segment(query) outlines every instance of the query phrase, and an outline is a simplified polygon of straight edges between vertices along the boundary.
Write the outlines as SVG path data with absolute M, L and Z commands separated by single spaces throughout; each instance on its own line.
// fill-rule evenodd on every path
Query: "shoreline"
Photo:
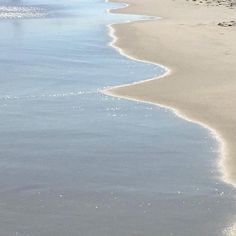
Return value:
M 120 24 L 111 24 L 107 25 L 109 31 L 109 35 L 112 40 L 108 45 L 112 47 L 122 55 L 132 60 L 139 61 L 145 63 L 152 64 L 161 68 L 164 70 L 163 74 L 149 79 L 135 82 L 128 84 L 124 84 L 116 86 L 107 87 L 100 91 L 102 94 L 115 97 L 143 103 L 157 106 L 161 108 L 166 109 L 170 111 L 175 115 L 180 118 L 185 120 L 188 122 L 196 124 L 207 130 L 210 135 L 216 142 L 218 147 L 216 151 L 217 155 L 216 167 L 218 171 L 220 180 L 233 187 L 236 188 L 236 183 L 234 183 L 228 175 L 224 163 L 226 159 L 227 153 L 227 147 L 226 143 L 224 139 L 221 135 L 219 131 L 209 125 L 209 124 L 202 122 L 187 115 L 182 111 L 176 107 L 156 102 L 157 101 L 151 101 L 145 100 L 141 98 L 135 98 L 131 96 L 127 95 L 123 95 L 116 92 L 116 89 L 129 87 L 133 85 L 141 85 L 147 82 L 155 81 L 164 78 L 164 79 L 174 73 L 172 68 L 163 65 L 153 61 L 145 60 L 138 58 L 125 51 L 123 48 L 116 45 L 119 38 L 116 34 L 116 28 L 115 30 L 116 25 L 126 25 L 130 23 L 137 23 L 144 20 L 140 20 L 133 22 L 128 22 Z M 111 12 L 112 10 L 117 11 L 125 9 L 130 7 L 130 4 L 118 1 L 105 0 L 108 2 L 119 2 L 125 5 L 121 7 L 116 9 L 110 9 L 107 11 L 111 14 L 115 14 Z M 157 16 L 154 20 L 155 21 L 161 20 Z M 154 21 L 152 19 L 144 21 Z M 147 14 L 143 16 L 148 16 Z

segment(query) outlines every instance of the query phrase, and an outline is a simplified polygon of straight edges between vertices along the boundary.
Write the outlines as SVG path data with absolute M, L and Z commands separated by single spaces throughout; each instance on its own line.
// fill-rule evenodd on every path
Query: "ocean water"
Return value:
M 4 0 L 0 2 L 0 174 L 0 235 L 39 236 L 166 236 L 170 235 L 187 236 L 205 236 L 230 234 L 228 229 L 235 219 L 235 190 L 220 181 L 220 174 L 216 167 L 218 155 L 216 142 L 205 129 L 177 117 L 169 111 L 158 107 L 105 96 L 99 92 L 102 88 L 151 78 L 165 72 L 161 68 L 145 63 L 133 61 L 122 56 L 118 52 L 108 45 L 111 40 L 108 34 L 107 24 L 143 19 L 141 16 L 107 14 L 107 9 L 121 6 L 116 4 L 106 3 L 102 0 L 81 0 L 37 1 Z

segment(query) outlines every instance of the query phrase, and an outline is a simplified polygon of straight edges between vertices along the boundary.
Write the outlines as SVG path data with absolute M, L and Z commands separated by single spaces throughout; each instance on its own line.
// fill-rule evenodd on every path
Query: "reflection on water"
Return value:
M 23 18 L 27 18 L 46 17 L 47 15 L 47 14 L 42 8 L 36 7 L 17 6 L 1 6 L 0 9 L 0 19 L 8 19 Z
M 141 80 L 162 74 L 163 70 L 152 65 L 132 61 L 121 56 L 114 50 L 107 46 L 110 39 L 107 34 L 106 24 L 140 18 L 136 16 L 123 16 L 106 14 L 106 10 L 110 5 L 99 0 L 69 1 L 53 1 L 49 4 L 44 0 L 40 2 L 33 1 L 20 3 L 31 7 L 41 5 L 55 13 L 53 17 L 6 20 L 0 20 L 0 31 L 5 33 L 0 36 L 0 130 L 1 134 L 0 153 L 0 234 L 5 236 L 20 235 L 49 236 L 47 235 L 124 236 L 139 235 L 152 236 L 181 235 L 179 236 L 220 235 L 232 219 L 235 210 L 234 201 L 234 190 L 218 181 L 219 174 L 215 168 L 216 152 L 216 143 L 209 136 L 206 130 L 177 118 L 167 111 L 158 107 L 107 97 L 97 91 L 105 86 L 114 85 Z

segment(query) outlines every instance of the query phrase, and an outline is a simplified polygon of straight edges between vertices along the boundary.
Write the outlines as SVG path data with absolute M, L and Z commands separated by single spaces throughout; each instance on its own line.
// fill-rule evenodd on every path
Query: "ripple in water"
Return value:
M 29 18 L 40 18 L 45 17 L 47 16 L 47 12 L 43 8 L 31 6 L 0 6 L 0 19 L 10 19 Z

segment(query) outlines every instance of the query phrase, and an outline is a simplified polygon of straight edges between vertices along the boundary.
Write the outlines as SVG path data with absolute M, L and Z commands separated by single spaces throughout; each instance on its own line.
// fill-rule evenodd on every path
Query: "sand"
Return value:
M 111 95 L 149 102 L 172 108 L 181 116 L 207 127 L 215 133 L 221 143 L 219 163 L 222 171 L 222 179 L 231 184 L 236 185 L 236 63 L 236 28 L 233 23 L 236 19 L 236 9 L 226 1 L 210 1 L 210 3 L 205 1 L 165 0 L 125 0 L 129 7 L 113 11 L 123 13 L 143 14 L 162 17 L 162 20 L 143 21 L 117 25 L 113 25 L 115 40 L 114 46 L 119 48 L 126 54 L 135 58 L 163 65 L 169 68 L 171 72 L 164 77 L 135 84 L 120 86 L 108 89 L 104 92 Z

